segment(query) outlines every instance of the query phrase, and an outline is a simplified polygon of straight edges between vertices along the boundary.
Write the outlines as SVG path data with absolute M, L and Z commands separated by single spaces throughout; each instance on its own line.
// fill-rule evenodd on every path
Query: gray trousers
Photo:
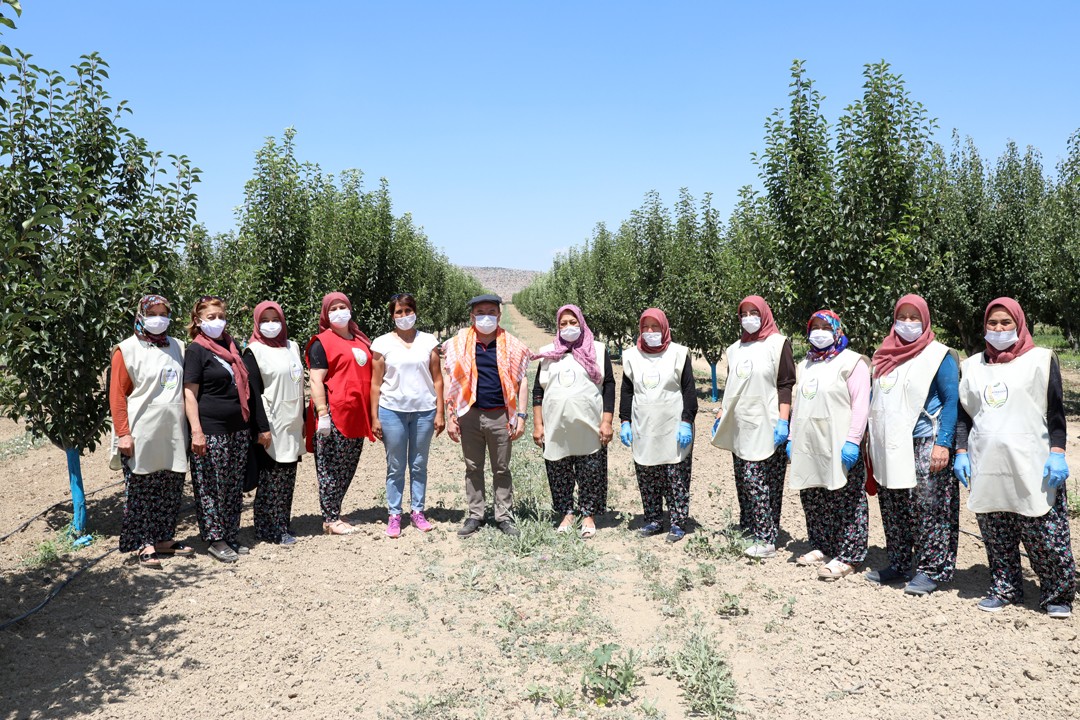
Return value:
M 469 518 L 483 520 L 486 504 L 484 469 L 487 457 L 491 459 L 494 493 L 494 518 L 496 522 L 510 520 L 513 496 L 510 467 L 511 443 L 506 410 L 483 410 L 473 407 L 458 419 L 461 433 L 461 444 L 466 465 L 465 482 Z

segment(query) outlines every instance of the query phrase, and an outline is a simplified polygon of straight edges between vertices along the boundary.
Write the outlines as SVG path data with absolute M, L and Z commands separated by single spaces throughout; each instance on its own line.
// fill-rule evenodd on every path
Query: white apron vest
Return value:
M 651 466 L 680 463 L 690 455 L 693 444 L 683 448 L 678 448 L 677 433 L 682 416 L 683 402 L 681 387 L 681 376 L 688 352 L 686 347 L 673 342 L 662 352 L 654 355 L 642 354 L 635 345 L 623 352 L 623 373 L 632 381 L 634 389 L 631 421 L 633 433 L 632 451 L 635 463 L 646 466 Z
M 968 449 L 971 466 L 971 478 L 968 508 L 977 513 L 1005 511 L 1032 517 L 1042 516 L 1054 505 L 1057 491 L 1049 487 L 1043 477 L 1043 469 L 1050 452 L 1049 435 L 1046 419 L 1048 386 L 1052 351 L 1037 347 L 1007 363 L 986 364 L 982 352 L 969 358 L 961 365 L 960 402 L 973 421 L 968 441 Z
M 847 439 L 852 417 L 850 394 L 847 387 L 847 379 L 859 362 L 870 363 L 866 357 L 848 348 L 829 360 L 811 363 L 806 358 L 798 365 L 797 386 L 793 399 L 791 426 L 792 449 L 790 487 L 799 490 L 818 487 L 834 490 L 844 487 L 848 480 L 842 464 L 841 449 Z
M 712 440 L 714 446 L 731 451 L 738 459 L 761 462 L 772 456 L 776 450 L 773 440 L 773 431 L 779 419 L 777 377 L 781 353 L 787 337 L 774 333 L 761 341 L 746 343 L 737 342 L 727 348 L 728 370 L 722 404 L 723 412 L 717 431 Z
M 134 453 L 128 464 L 134 474 L 144 475 L 164 470 L 183 473 L 188 471 L 187 450 L 189 435 L 183 400 L 183 344 L 172 337 L 167 348 L 160 348 L 150 343 L 143 342 L 133 335 L 118 345 L 133 386 L 132 394 L 127 397 L 128 422 L 134 445 Z
M 545 359 L 540 362 L 538 381 L 544 392 L 542 412 L 545 435 L 543 453 L 545 460 L 558 460 L 568 457 L 589 455 L 601 449 L 599 433 L 603 410 L 602 383 L 593 383 L 584 369 L 571 353 L 567 353 L 557 360 Z M 602 363 L 604 356 L 604 344 L 594 341 L 593 345 L 598 363 Z M 540 353 L 552 350 L 553 344 L 540 349 Z
M 916 487 L 915 457 L 912 433 L 924 409 L 934 379 L 945 356 L 951 353 L 958 362 L 957 352 L 934 340 L 920 354 L 898 366 L 882 377 L 873 379 L 869 419 L 868 445 L 875 479 L 880 486 L 889 489 L 904 489 Z M 934 416 L 933 423 L 936 438 L 937 420 Z
M 304 394 L 303 389 L 303 367 L 297 343 L 289 339 L 287 347 L 279 348 L 270 347 L 262 343 L 251 343 L 248 347 L 257 361 L 264 385 L 264 392 L 260 398 L 270 426 L 271 443 L 267 453 L 276 463 L 294 463 L 304 452 L 303 431 Z

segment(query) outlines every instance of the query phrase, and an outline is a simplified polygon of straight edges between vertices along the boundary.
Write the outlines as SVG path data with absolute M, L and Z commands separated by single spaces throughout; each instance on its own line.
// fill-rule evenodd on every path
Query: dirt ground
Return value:
M 1080 706 L 1080 649 L 1076 619 L 1055 622 L 1036 610 L 1038 590 L 1028 570 L 1025 604 L 991 616 L 974 608 L 989 586 L 985 552 L 974 536 L 962 535 L 956 582 L 925 599 L 869 584 L 858 574 L 829 585 L 790 559 L 807 549 L 798 494 L 786 493 L 783 516 L 785 547 L 778 558 L 757 564 L 726 553 L 720 531 L 738 516 L 730 456 L 708 445 L 712 403 L 704 398 L 697 429 L 692 495 L 693 532 L 679 545 L 635 536 L 641 510 L 629 452 L 616 441 L 611 448 L 609 506 L 592 541 L 554 534 L 545 511 L 551 506 L 538 450 L 526 435 L 514 448 L 515 487 L 522 537 L 512 541 L 490 527 L 464 541 L 453 535 L 465 515 L 461 450 L 444 435 L 434 442 L 427 503 L 437 530 L 424 536 L 409 526 L 396 542 L 383 536 L 385 459 L 380 445 L 366 447 L 345 507 L 361 531 L 350 537 L 321 536 L 313 461 L 302 462 L 294 507 L 294 526 L 302 541 L 290 551 L 259 543 L 235 565 L 222 565 L 205 554 L 190 510 L 183 514 L 178 536 L 199 548 L 195 558 L 166 560 L 163 571 L 146 571 L 116 551 L 69 584 L 47 608 L 0 634 L 0 718 L 77 717 L 588 718 L 689 717 L 688 694 L 675 676 L 679 654 L 694 646 L 730 662 L 737 717 L 788 720 L 811 718 L 1071 718 Z M 90 523 L 101 540 L 44 569 L 28 569 L 23 561 L 67 523 L 71 505 L 59 507 L 0 545 L 0 624 L 39 603 L 54 584 L 116 545 L 123 502 L 121 485 L 90 496 Z M 0 462 L 0 535 L 68 494 L 63 453 L 48 445 L 10 452 Z M 626 694 L 601 707 L 581 687 L 591 651 L 615 643 L 642 679 Z M 84 458 L 87 492 L 119 481 L 100 452 Z M 871 499 L 871 567 L 884 564 L 884 543 L 876 499 Z M 506 310 L 514 331 L 536 349 L 548 339 L 510 306 Z M 0 449 L 20 440 L 21 427 L 0 422 Z M 246 499 L 241 539 L 252 540 L 250 498 Z M 961 527 L 977 533 L 975 517 L 964 508 Z M 1073 447 L 1069 464 L 1080 469 L 1080 452 Z

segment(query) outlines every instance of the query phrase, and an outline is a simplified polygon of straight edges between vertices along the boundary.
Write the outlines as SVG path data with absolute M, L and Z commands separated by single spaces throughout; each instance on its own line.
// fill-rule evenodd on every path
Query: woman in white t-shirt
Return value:
M 370 402 L 373 433 L 384 443 L 387 461 L 386 493 L 389 515 L 386 531 L 388 538 L 400 537 L 402 506 L 406 467 L 410 475 L 410 515 L 413 526 L 425 533 L 433 528 L 424 515 L 428 452 L 433 436 L 441 433 L 445 426 L 441 371 L 437 340 L 432 334 L 416 331 L 416 303 L 413 295 L 402 293 L 393 296 L 387 305 L 396 325 L 394 330 L 375 339 L 371 346 L 373 360 Z

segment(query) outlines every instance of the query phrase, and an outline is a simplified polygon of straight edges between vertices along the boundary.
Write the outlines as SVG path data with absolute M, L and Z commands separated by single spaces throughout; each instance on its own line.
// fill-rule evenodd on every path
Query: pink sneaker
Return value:
M 434 529 L 431 524 L 425 517 L 422 511 L 411 511 L 411 521 L 414 527 L 423 532 L 428 532 Z
M 401 514 L 396 514 L 394 515 L 390 515 L 388 521 L 386 529 L 386 535 L 390 538 L 398 538 L 401 534 Z

